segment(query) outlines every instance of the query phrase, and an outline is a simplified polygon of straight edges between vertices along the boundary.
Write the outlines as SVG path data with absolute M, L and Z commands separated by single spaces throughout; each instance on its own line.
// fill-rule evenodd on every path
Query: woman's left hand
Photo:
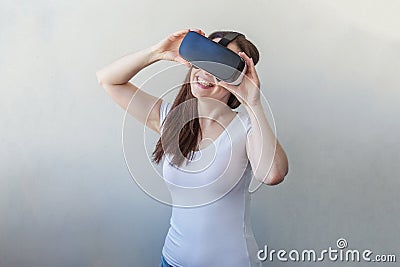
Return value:
M 228 84 L 221 80 L 219 84 L 235 95 L 238 100 L 246 107 L 250 107 L 259 103 L 260 101 L 260 83 L 254 64 L 253 60 L 247 56 L 244 52 L 239 52 L 239 56 L 241 56 L 245 61 L 247 65 L 247 69 L 242 81 L 240 85 L 236 86 Z

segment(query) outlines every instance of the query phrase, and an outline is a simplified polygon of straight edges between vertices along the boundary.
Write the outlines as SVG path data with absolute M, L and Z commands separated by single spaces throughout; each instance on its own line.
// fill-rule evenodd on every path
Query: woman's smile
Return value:
M 196 75 L 195 78 L 195 83 L 197 86 L 198 87 L 202 89 L 211 89 L 215 87 L 215 85 L 214 83 L 207 80 L 201 77 Z

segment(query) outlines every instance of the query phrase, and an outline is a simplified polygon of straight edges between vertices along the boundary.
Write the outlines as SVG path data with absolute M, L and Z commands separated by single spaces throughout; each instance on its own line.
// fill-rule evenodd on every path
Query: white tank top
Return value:
M 234 118 L 217 139 L 212 144 L 201 150 L 194 152 L 194 158 L 178 168 L 170 163 L 170 156 L 166 155 L 163 164 L 163 177 L 170 192 L 173 203 L 169 229 L 162 249 L 162 253 L 168 263 L 175 267 L 261 267 L 261 263 L 257 258 L 258 247 L 252 231 L 249 212 L 251 197 L 248 189 L 252 176 L 252 170 L 246 152 L 246 146 L 247 134 L 252 130 L 247 112 L 238 112 Z M 172 104 L 162 100 L 160 111 L 160 123 L 162 123 L 170 110 Z

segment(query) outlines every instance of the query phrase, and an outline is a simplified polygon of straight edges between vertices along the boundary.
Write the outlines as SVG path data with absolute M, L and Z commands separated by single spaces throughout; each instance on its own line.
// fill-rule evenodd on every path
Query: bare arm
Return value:
M 248 139 L 248 142 L 246 147 L 249 159 L 254 171 L 254 175 L 256 179 L 268 185 L 276 185 L 283 181 L 284 178 L 288 172 L 288 162 L 286 154 L 274 134 L 269 124 L 260 102 L 259 102 L 250 106 L 245 106 L 249 115 L 252 127 L 252 131 Z M 274 153 L 275 143 L 276 147 L 275 154 Z
M 99 83 L 112 98 L 115 102 L 125 110 L 128 109 L 128 113 L 154 131 L 159 132 L 159 114 L 158 112 L 160 105 L 157 97 L 151 95 L 141 90 L 128 81 L 137 74 L 140 70 L 157 61 L 160 60 L 159 54 L 156 52 L 154 47 L 150 47 L 129 55 L 123 57 L 96 72 L 96 75 Z M 146 122 L 147 114 L 149 114 L 148 120 Z M 132 102 L 129 107 L 130 100 L 132 100 Z
M 158 54 L 155 45 L 150 47 L 142 50 L 125 56 L 106 66 L 96 72 L 97 77 L 100 84 L 107 84 L 120 85 L 125 84 L 141 70 L 146 67 L 155 62 L 161 59 L 159 53 Z
M 155 45 L 131 54 L 127 55 L 104 67 L 96 72 L 97 79 L 99 83 L 112 98 L 115 102 L 125 110 L 128 109 L 128 113 L 154 131 L 160 133 L 159 116 L 159 111 L 161 102 L 160 99 L 145 92 L 129 82 L 140 70 L 160 60 L 166 60 L 175 61 L 189 66 L 189 63 L 182 59 L 177 52 L 181 41 L 189 30 L 181 30 L 170 35 Z M 199 30 L 195 31 L 205 34 Z
M 255 178 L 260 181 L 268 185 L 275 185 L 281 183 L 288 172 L 288 161 L 285 153 L 275 136 L 270 127 L 266 116 L 263 110 L 260 99 L 260 83 L 253 61 L 245 53 L 241 52 L 238 54 L 245 60 L 248 67 L 246 75 L 243 81 L 238 87 L 222 82 L 223 86 L 236 96 L 239 101 L 244 105 L 249 115 L 252 127 L 252 131 L 249 136 L 246 146 L 247 153 Z M 275 142 L 276 144 L 276 150 L 274 155 Z

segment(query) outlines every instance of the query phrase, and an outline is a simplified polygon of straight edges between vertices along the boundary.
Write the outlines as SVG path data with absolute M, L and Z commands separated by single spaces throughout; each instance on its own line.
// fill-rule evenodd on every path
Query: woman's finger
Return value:
M 254 62 L 252 58 L 250 58 L 252 65 L 252 73 L 255 79 L 258 80 L 259 80 L 257 72 L 255 68 Z
M 248 55 L 243 52 L 240 52 L 240 53 L 246 62 L 247 66 L 248 64 L 249 75 L 251 78 L 259 80 L 258 79 L 258 77 L 253 60 L 247 56 Z
M 180 38 L 181 38 L 186 35 L 186 33 L 190 30 L 181 30 L 183 31 L 179 31 L 174 33 L 169 36 L 169 39 L 172 40 L 176 40 Z
M 240 54 L 244 60 L 245 60 L 247 65 L 251 67 L 253 70 L 254 64 L 254 63 L 246 53 L 242 52 L 240 52 Z
M 191 29 L 189 30 L 194 31 L 204 36 L 205 36 L 205 34 L 202 30 L 198 29 Z
M 246 63 L 247 67 L 247 70 L 246 75 L 248 75 L 252 77 L 254 72 L 254 64 L 250 58 L 243 52 L 240 52 L 239 55 L 240 56 L 243 58 Z
M 174 33 L 173 32 L 173 36 L 179 36 L 185 34 L 190 30 L 188 29 L 184 29 L 186 30 L 181 30 Z
M 252 58 L 249 58 L 250 67 L 252 75 L 254 79 L 258 80 L 258 76 L 257 71 L 256 71 L 254 62 Z

